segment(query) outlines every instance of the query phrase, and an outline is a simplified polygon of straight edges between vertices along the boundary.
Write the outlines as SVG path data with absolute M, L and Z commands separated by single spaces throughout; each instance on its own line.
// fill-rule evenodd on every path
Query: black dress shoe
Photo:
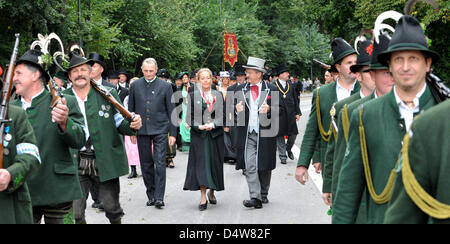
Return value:
M 201 204 L 200 203 L 198 207 L 200 211 L 203 211 L 207 209 L 207 202 L 203 204 Z
M 243 201 L 243 205 L 248 208 L 254 207 L 254 208 L 258 209 L 263 207 L 262 205 L 262 201 L 256 198 L 252 198 L 251 200 L 245 200 Z
M 154 206 L 156 201 L 154 200 L 156 199 L 152 199 L 148 201 L 147 201 L 146 205 L 149 206 Z
M 294 160 L 294 156 L 292 152 L 293 151 L 289 151 L 287 152 L 289 159 Z
M 284 159 L 283 161 L 282 159 L 281 164 L 287 164 L 287 163 Z
M 208 199 L 211 205 L 212 204 L 217 204 L 217 200 L 216 199 L 214 195 L 214 199 L 210 197 L 209 193 L 208 195 Z
M 264 196 L 263 198 L 262 196 L 262 203 L 265 204 L 269 203 L 269 202 L 268 198 Z
M 161 209 L 162 209 L 163 206 L 165 206 L 164 202 L 160 200 L 156 200 L 154 204 L 156 208 Z
M 137 178 L 137 173 L 136 168 L 131 168 L 131 172 L 128 177 L 128 179 L 135 178 Z

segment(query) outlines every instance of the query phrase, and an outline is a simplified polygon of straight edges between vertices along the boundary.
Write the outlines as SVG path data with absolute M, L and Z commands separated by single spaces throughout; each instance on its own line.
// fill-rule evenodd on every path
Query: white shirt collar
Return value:
M 425 84 L 423 88 L 418 92 L 413 100 L 414 104 L 414 108 L 409 108 L 402 100 L 398 95 L 396 90 L 396 86 L 393 87 L 394 91 L 394 95 L 396 100 L 397 105 L 399 106 L 399 110 L 401 117 L 405 122 L 407 132 L 408 131 L 414 119 L 414 113 L 416 113 L 420 111 L 419 105 L 420 107 L 419 100 L 421 96 L 422 96 L 426 89 L 427 85 Z
M 102 76 L 99 80 L 95 80 L 94 78 L 94 82 L 99 86 L 102 85 L 102 81 L 103 79 Z
M 413 100 L 414 104 L 414 109 L 415 109 L 419 107 L 419 100 L 421 96 L 422 96 L 425 91 L 427 86 L 426 83 L 425 83 L 423 88 L 418 92 Z M 396 86 L 394 86 L 394 93 L 396 101 L 396 103 L 400 106 L 404 106 L 409 109 L 399 96 L 396 90 Z
M 37 94 L 31 98 L 31 102 L 28 103 L 22 96 L 21 100 L 22 104 L 22 109 L 26 110 L 27 108 L 31 107 L 33 99 L 39 96 L 43 93 L 45 89 L 43 87 L 42 90 Z
M 339 101 L 346 98 L 350 96 L 352 91 L 354 90 L 355 86 L 355 85 L 357 81 L 355 80 L 350 90 L 348 90 L 341 86 L 339 82 L 339 79 L 336 79 L 336 88 L 337 100 Z

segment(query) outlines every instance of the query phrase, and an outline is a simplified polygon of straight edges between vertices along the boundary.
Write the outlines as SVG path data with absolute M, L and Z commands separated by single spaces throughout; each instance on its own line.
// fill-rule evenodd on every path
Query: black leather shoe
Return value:
M 146 205 L 149 206 L 154 206 L 156 201 L 154 200 L 156 199 L 152 199 L 148 201 L 147 201 Z
M 156 208 L 161 209 L 162 209 L 163 206 L 165 206 L 164 202 L 160 200 L 156 200 L 154 204 Z
M 262 196 L 262 203 L 265 204 L 269 203 L 269 202 L 268 198 L 264 196 L 263 198 Z
M 217 201 L 214 195 L 214 198 L 211 198 L 209 194 L 208 195 L 208 199 L 211 205 L 212 204 L 217 204 Z
M 289 159 L 294 160 L 295 159 L 293 154 L 292 151 L 289 151 L 287 152 Z
M 137 172 L 135 167 L 132 167 L 131 169 L 131 173 L 129 174 L 128 179 L 135 178 L 137 178 Z
M 283 161 L 282 159 L 281 164 L 287 164 L 287 163 L 284 159 Z
M 263 207 L 262 204 L 261 200 L 254 198 L 250 199 L 252 200 L 245 200 L 243 201 L 243 205 L 248 208 L 254 207 L 254 208 L 258 209 Z
M 200 211 L 203 211 L 207 209 L 207 202 L 203 204 L 199 204 L 199 206 L 198 206 Z

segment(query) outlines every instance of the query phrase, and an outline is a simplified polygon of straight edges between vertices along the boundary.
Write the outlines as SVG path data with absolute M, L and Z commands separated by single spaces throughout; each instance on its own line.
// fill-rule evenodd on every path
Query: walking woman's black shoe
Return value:
M 208 199 L 210 204 L 217 204 L 217 200 L 216 200 L 215 196 L 213 197 L 210 196 L 212 195 L 208 194 Z
M 128 175 L 128 179 L 135 178 L 137 178 L 137 175 L 136 166 L 131 166 L 131 172 L 129 176 Z
M 198 206 L 200 211 L 203 211 L 207 209 L 207 202 L 203 204 L 199 204 L 199 206 Z

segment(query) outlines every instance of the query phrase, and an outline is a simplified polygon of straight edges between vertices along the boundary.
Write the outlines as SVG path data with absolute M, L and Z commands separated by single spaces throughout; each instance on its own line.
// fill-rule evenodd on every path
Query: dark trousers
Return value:
M 138 135 L 138 148 L 140 160 L 141 169 L 144 181 L 146 188 L 146 193 L 149 200 L 163 201 L 164 197 L 166 180 L 166 149 L 168 141 L 167 134 L 161 134 L 159 135 Z M 153 153 L 152 150 L 152 144 L 153 146 Z
M 112 179 L 101 183 L 97 172 L 96 159 L 89 159 L 89 166 L 82 169 L 79 168 L 79 178 L 83 196 L 82 198 L 74 201 L 73 206 L 75 221 L 78 224 L 86 222 L 85 217 L 86 202 L 89 194 L 90 190 L 94 184 L 98 184 L 99 195 L 99 199 L 103 205 L 105 212 L 106 217 L 113 223 L 119 222 L 124 214 L 123 210 L 120 205 L 119 199 L 120 189 L 120 185 L 119 178 Z
M 287 159 L 286 152 L 290 152 L 294 144 L 297 136 L 296 134 L 292 135 L 289 135 L 286 144 L 285 141 L 284 136 L 281 136 L 277 137 L 277 147 L 279 155 L 280 160 L 286 162 Z
M 68 215 L 70 215 L 70 211 L 72 208 L 72 201 L 70 202 L 62 203 L 54 205 L 48 206 L 35 206 L 33 207 L 33 211 L 34 223 L 36 224 L 40 224 L 41 222 L 42 216 L 44 216 L 44 220 L 46 224 L 65 224 L 65 223 L 69 224 L 70 220 L 74 218 Z M 67 221 L 64 220 L 66 219 Z

